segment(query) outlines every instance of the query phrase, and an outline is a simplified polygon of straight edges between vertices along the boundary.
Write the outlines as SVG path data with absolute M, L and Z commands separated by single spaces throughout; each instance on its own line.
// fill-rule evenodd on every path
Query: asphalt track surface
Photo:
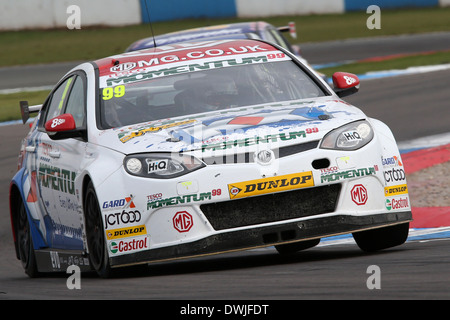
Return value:
M 63 273 L 30 280 L 24 273 L 20 263 L 15 257 L 10 228 L 8 197 L 9 181 L 16 170 L 19 144 L 29 127 L 20 125 L 0 126 L 0 164 L 2 168 L 0 175 L 0 244 L 0 299 L 144 299 L 195 300 L 233 300 L 236 305 L 241 299 L 250 300 L 254 303 L 267 304 L 274 311 L 277 305 L 271 300 L 346 299 L 450 299 L 450 275 L 450 239 L 411 240 L 401 246 L 370 254 L 364 253 L 354 244 L 341 244 L 316 247 L 289 257 L 281 256 L 272 248 L 247 251 L 174 262 L 152 264 L 147 271 L 125 274 L 113 279 L 101 279 L 91 272 L 81 276 L 81 290 L 68 290 L 66 282 L 69 275 Z M 437 72 L 363 81 L 359 93 L 346 99 L 350 103 L 357 105 L 371 117 L 377 118 L 390 125 L 399 142 L 423 136 L 448 132 L 448 104 L 450 92 L 446 87 L 450 78 L 450 70 Z M 367 269 L 373 265 L 379 266 L 381 289 L 371 289 L 366 286 L 371 273 Z M 182 304 L 176 303 L 172 309 L 173 315 L 178 315 Z M 196 301 L 195 306 L 202 306 L 202 301 Z M 151 304 L 154 309 L 158 304 Z M 295 305 L 288 306 L 294 310 Z

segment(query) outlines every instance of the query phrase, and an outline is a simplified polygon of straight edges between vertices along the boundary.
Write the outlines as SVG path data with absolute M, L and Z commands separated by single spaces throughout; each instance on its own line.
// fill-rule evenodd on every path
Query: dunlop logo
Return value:
M 147 233 L 145 225 L 140 225 L 138 226 L 121 228 L 119 229 L 108 230 L 106 234 L 108 240 L 120 239 L 121 238 L 138 236 L 142 235 L 146 235 Z
M 261 179 L 247 181 L 238 183 L 228 184 L 228 188 L 230 199 L 244 198 L 245 197 L 283 191 L 296 189 L 314 186 L 314 179 L 311 171 L 307 172 L 297 173 Z
M 385 196 L 388 197 L 404 194 L 407 194 L 408 192 L 407 184 L 400 184 L 402 185 L 391 186 L 385 187 Z

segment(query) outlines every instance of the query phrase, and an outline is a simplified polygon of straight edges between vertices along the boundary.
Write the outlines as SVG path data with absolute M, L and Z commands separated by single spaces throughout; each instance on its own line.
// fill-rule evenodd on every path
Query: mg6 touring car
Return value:
M 411 211 L 401 157 L 390 129 L 380 121 L 368 117 L 359 109 L 340 99 L 359 90 L 359 79 L 354 75 L 340 72 L 333 75 L 333 89 L 294 55 L 281 47 L 261 40 L 246 40 L 207 41 L 175 44 L 122 54 L 79 65 L 67 73 L 56 85 L 42 105 L 31 106 L 25 101 L 20 102 L 24 123 L 32 113 L 37 113 L 20 149 L 18 170 L 10 184 L 10 211 L 16 253 L 29 277 L 43 272 L 64 271 L 73 263 L 83 270 L 94 270 L 102 277 L 110 276 L 114 268 L 273 245 L 281 253 L 291 253 L 314 246 L 324 237 L 351 232 L 359 247 L 367 252 L 404 244 L 408 234 Z

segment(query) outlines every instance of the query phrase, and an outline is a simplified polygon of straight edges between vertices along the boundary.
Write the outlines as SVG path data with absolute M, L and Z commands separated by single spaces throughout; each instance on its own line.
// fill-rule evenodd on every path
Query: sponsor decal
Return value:
M 180 211 L 175 214 L 172 220 L 173 220 L 173 225 L 176 230 L 181 233 L 183 232 L 187 232 L 192 228 L 193 224 L 193 218 L 191 214 L 190 214 L 186 211 Z
M 368 168 L 364 168 L 348 170 L 334 173 L 326 174 L 321 176 L 321 182 L 332 182 L 344 179 L 359 177 L 371 175 L 376 174 L 376 167 L 370 167 Z
M 386 208 L 389 212 L 392 208 L 392 205 L 390 200 L 388 199 L 386 199 L 386 203 L 385 206 L 386 204 Z
M 368 193 L 366 188 L 362 185 L 360 184 L 354 185 L 351 191 L 351 197 L 353 202 L 358 205 L 365 205 L 367 201 L 368 197 Z
M 394 156 L 386 158 L 382 157 L 382 163 L 383 167 L 399 166 L 403 166 L 402 162 L 400 161 L 399 157 L 395 156 Z
M 53 119 L 51 124 L 51 128 L 54 128 L 65 123 L 66 120 L 62 118 L 63 119 L 59 118 L 54 118 L 56 119 Z
M 129 223 L 133 223 L 140 222 L 141 218 L 141 214 L 138 210 L 130 211 L 123 210 L 122 212 L 114 213 L 105 215 L 105 229 L 107 229 L 111 226 L 128 224 Z
M 321 169 L 320 170 L 321 174 L 329 174 L 334 172 L 338 172 L 339 170 L 340 169 L 336 166 L 332 166 L 327 168 Z
M 362 140 L 362 139 L 359 133 L 355 130 L 353 131 L 347 131 L 342 133 L 342 134 L 347 141 L 357 141 Z
M 127 63 L 122 63 L 110 68 L 110 71 L 113 72 L 124 72 L 132 69 L 136 67 L 137 64 L 134 62 L 125 62 Z
M 146 70 L 142 72 L 128 74 L 116 77 L 110 77 L 105 79 L 101 79 L 102 84 L 101 87 L 107 87 L 124 84 L 153 79 L 159 77 L 187 73 L 202 70 L 213 69 L 248 64 L 268 62 L 270 58 L 266 55 L 260 55 L 262 56 L 246 57 L 240 57 L 223 60 L 214 60 L 188 64 L 153 70 Z M 192 55 L 188 58 L 203 58 L 200 54 L 196 56 Z M 175 62 L 175 58 L 174 60 L 170 62 Z
M 162 198 L 162 193 L 154 193 L 156 194 L 149 195 L 147 196 L 147 200 L 150 201 L 158 200 Z
M 111 241 L 109 243 L 109 249 L 112 254 L 122 253 L 126 253 L 144 250 L 149 248 L 149 244 L 148 237 L 146 236 L 141 236 L 132 239 L 128 239 Z
M 147 234 L 145 225 L 140 225 L 138 226 L 121 228 L 119 229 L 114 229 L 107 231 L 106 236 L 107 236 L 107 240 L 113 240 L 122 238 L 138 236 L 145 235 Z
M 230 199 L 234 199 L 239 198 L 276 192 L 296 189 L 314 186 L 314 179 L 311 171 L 307 172 L 297 173 L 267 178 L 229 184 L 228 183 L 228 188 Z
M 128 197 L 123 198 L 107 201 L 105 201 L 102 205 L 102 209 L 111 209 L 124 208 L 122 209 L 129 208 L 135 208 L 135 205 L 133 201 L 132 201 L 134 197 L 132 196 Z
M 172 197 L 164 199 L 160 199 L 153 201 L 148 201 L 147 204 L 147 210 L 152 209 L 160 208 L 162 207 L 175 205 L 202 201 L 206 200 L 210 200 L 212 196 L 212 192 L 204 192 L 206 193 L 195 194 L 191 194 L 179 196 Z
M 123 143 L 125 143 L 134 138 L 137 137 L 141 136 L 149 132 L 157 132 L 163 129 L 171 128 L 177 126 L 179 126 L 196 122 L 197 121 L 193 119 L 189 120 L 178 122 L 171 123 L 159 126 L 153 127 L 148 127 L 140 129 L 139 129 L 128 134 L 119 133 L 119 140 Z
M 400 184 L 402 185 L 391 186 L 385 187 L 385 196 L 388 197 L 404 194 L 407 194 L 408 192 L 407 184 Z
M 384 171 L 384 176 L 386 183 L 391 182 L 404 181 L 406 178 L 405 172 L 402 168 L 398 169 L 392 168 L 392 169 Z
M 44 188 L 48 188 L 65 193 L 75 195 L 75 188 L 74 181 L 76 176 L 76 172 L 71 171 L 42 163 L 40 163 L 39 170 L 39 180 Z
M 405 208 L 409 208 L 409 201 L 408 197 L 400 197 L 398 198 L 386 199 L 386 209 L 390 211 L 391 210 L 401 209 Z
M 198 48 L 198 50 L 193 50 L 182 52 L 175 52 L 172 54 L 163 55 L 160 57 L 153 57 L 149 59 L 143 59 L 132 62 L 127 62 L 119 64 L 109 69 L 110 71 L 116 73 L 110 75 L 113 76 L 131 73 L 136 73 L 137 71 L 146 72 L 147 68 L 159 66 L 164 64 L 195 60 L 205 58 L 219 58 L 223 56 L 235 55 L 242 55 L 245 57 L 253 56 L 256 54 L 262 54 L 262 51 L 268 51 L 272 52 L 267 54 L 267 59 L 289 59 L 285 54 L 280 51 L 270 51 L 273 50 L 270 46 L 262 45 L 248 46 L 230 47 L 221 46 L 221 48 L 213 48 L 209 49 L 205 48 Z M 164 48 L 175 48 L 168 46 L 164 46 Z M 142 58 L 146 58 L 146 55 L 142 55 Z M 163 48 L 160 43 L 159 48 Z M 155 53 L 159 55 L 160 53 Z
M 159 172 L 162 171 L 167 170 L 169 162 L 170 161 L 166 159 L 154 161 L 152 160 L 148 160 L 147 158 L 148 172 L 149 173 Z
M 210 144 L 206 144 L 202 145 L 202 151 L 204 152 L 208 150 L 214 151 L 219 150 L 224 150 L 229 149 L 233 147 L 246 147 L 256 145 L 269 143 L 273 143 L 279 141 L 283 141 L 294 140 L 300 138 L 306 138 L 306 135 L 314 132 L 308 130 L 306 131 L 299 131 L 287 133 L 273 134 L 266 135 L 262 137 L 255 136 L 237 140 L 223 141 L 218 143 Z M 315 132 L 319 131 L 314 131 Z

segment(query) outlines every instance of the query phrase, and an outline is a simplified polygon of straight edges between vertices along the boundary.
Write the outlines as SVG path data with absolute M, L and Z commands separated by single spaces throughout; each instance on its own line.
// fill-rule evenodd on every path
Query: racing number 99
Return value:
M 108 100 L 112 98 L 112 97 L 116 97 L 118 98 L 124 96 L 125 92 L 125 88 L 124 85 L 120 85 L 113 88 L 111 87 L 104 88 L 102 92 L 103 96 L 103 100 Z
M 283 58 L 285 57 L 285 54 L 283 53 L 278 53 L 274 54 L 268 54 L 267 57 L 268 59 Z

